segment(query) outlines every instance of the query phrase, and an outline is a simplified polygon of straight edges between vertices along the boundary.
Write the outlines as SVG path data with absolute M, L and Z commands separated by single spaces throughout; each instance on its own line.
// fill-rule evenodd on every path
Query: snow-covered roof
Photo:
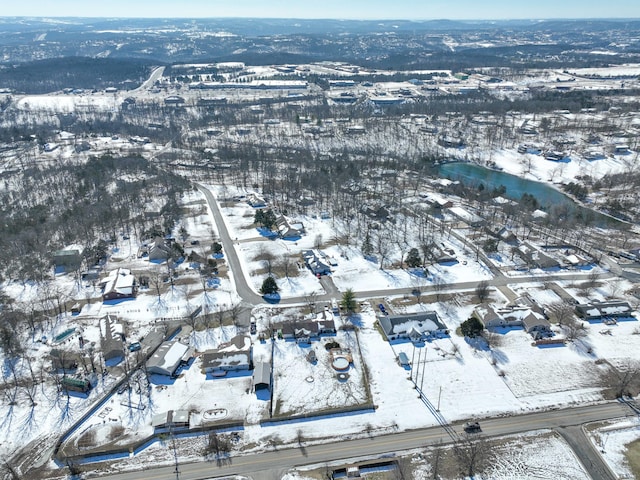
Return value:
M 153 373 L 168 375 L 172 375 L 178 367 L 183 358 L 189 350 L 189 346 L 176 341 L 163 343 L 146 363 L 147 369 Z
M 116 292 L 116 293 L 129 295 L 133 293 L 133 287 L 135 283 L 135 278 L 128 269 L 119 268 L 110 272 L 108 276 L 101 281 L 104 286 L 104 294 L 108 294 L 110 292 Z
M 424 312 L 399 315 L 378 315 L 378 321 L 387 337 L 397 335 L 408 335 L 412 332 L 420 334 L 441 330 L 446 328 L 433 310 L 429 312 Z

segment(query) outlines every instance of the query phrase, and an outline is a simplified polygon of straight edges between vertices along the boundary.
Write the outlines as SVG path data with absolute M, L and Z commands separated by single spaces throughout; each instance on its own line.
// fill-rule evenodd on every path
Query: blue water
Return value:
M 559 191 L 543 183 L 532 181 L 502 172 L 493 170 L 469 163 L 454 162 L 440 165 L 438 170 L 441 176 L 448 177 L 472 185 L 482 183 L 486 188 L 491 189 L 504 186 L 506 189 L 505 197 L 515 200 L 519 200 L 525 192 L 534 196 L 542 206 L 565 204 L 572 206 L 577 206 L 574 201 Z
M 589 220 L 602 227 L 615 227 L 620 225 L 620 221 L 614 218 L 592 210 L 577 203 L 560 191 L 546 184 L 521 178 L 507 173 L 486 168 L 475 164 L 459 162 L 444 163 L 438 167 L 438 171 L 441 176 L 461 181 L 469 186 L 483 184 L 485 188 L 491 189 L 503 186 L 507 189 L 504 196 L 513 200 L 520 200 L 524 193 L 528 193 L 534 196 L 544 210 L 555 206 L 565 206 L 579 216 Z

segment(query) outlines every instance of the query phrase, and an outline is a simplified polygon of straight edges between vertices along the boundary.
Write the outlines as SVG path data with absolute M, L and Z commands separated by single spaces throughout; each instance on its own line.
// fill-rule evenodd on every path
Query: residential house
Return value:
M 323 335 L 335 335 L 336 331 L 335 322 L 331 319 L 315 320 L 306 320 L 280 323 L 274 326 L 274 333 L 279 337 L 285 339 L 294 339 L 298 343 L 309 343 L 313 340 L 319 339 Z
M 185 103 L 185 99 L 183 97 L 175 95 L 167 96 L 164 100 L 165 104 L 170 105 L 178 105 L 183 104 Z
M 560 266 L 559 262 L 545 254 L 531 245 L 526 243 L 524 243 L 517 247 L 517 253 L 522 259 L 528 265 L 534 268 L 545 269 L 549 269 L 556 268 Z
M 251 340 L 249 336 L 241 335 L 234 337 L 228 342 L 221 344 L 217 349 L 204 352 L 201 357 L 203 371 L 215 375 L 223 375 L 230 371 L 235 371 L 250 370 L 252 367 L 252 351 Z
M 250 193 L 247 197 L 247 203 L 254 208 L 263 208 L 267 206 L 267 203 L 264 198 L 263 198 L 255 193 Z
M 178 368 L 182 365 L 186 365 L 192 357 L 194 352 L 189 346 L 177 341 L 168 341 L 161 344 L 146 363 L 147 372 L 162 375 L 173 376 Z
M 432 335 L 437 334 L 448 335 L 449 331 L 446 326 L 439 318 L 435 311 L 422 312 L 396 315 L 378 315 L 377 319 L 388 341 L 392 341 L 400 339 L 409 339 L 412 341 L 420 341 Z
M 65 249 L 61 250 L 58 250 L 53 253 L 53 262 L 56 268 L 60 267 L 64 267 L 64 271 L 70 271 L 77 270 L 80 266 L 82 261 L 81 252 L 75 249 Z
M 318 250 L 313 249 L 311 250 L 303 250 L 301 254 L 304 261 L 307 267 L 311 270 L 314 275 L 326 275 L 331 273 L 331 266 L 329 262 L 324 254 Z
M 137 285 L 134 277 L 128 269 L 120 268 L 116 270 L 111 271 L 107 277 L 100 281 L 100 286 L 102 289 L 102 296 L 104 301 L 117 299 L 134 298 L 137 292 Z
M 123 330 L 123 325 L 117 321 L 117 317 L 109 314 L 99 320 L 101 339 L 101 348 L 104 360 L 107 364 L 112 363 L 124 358 L 124 352 L 123 339 L 124 335 Z
M 520 326 L 528 333 L 534 336 L 534 338 L 551 334 L 551 326 L 542 308 L 528 297 L 522 297 L 504 307 L 496 308 L 486 305 L 482 305 L 475 308 L 473 315 L 488 329 L 492 328 Z
M 624 301 L 615 301 L 595 302 L 596 301 L 584 304 L 579 304 L 575 306 L 575 311 L 578 316 L 583 319 L 589 321 L 603 320 L 609 318 L 618 318 L 631 317 L 633 310 L 630 304 Z
M 283 215 L 279 215 L 276 220 L 276 225 L 278 233 L 281 238 L 296 238 L 301 236 L 304 232 L 304 224 L 300 221 L 291 221 Z
M 452 207 L 448 209 L 449 212 L 463 222 L 475 227 L 484 224 L 485 220 L 481 217 L 464 209 L 461 207 Z
M 427 251 L 425 254 L 425 260 L 441 264 L 452 263 L 457 262 L 457 259 L 455 255 L 455 251 L 449 248 L 442 247 L 436 243 L 432 243 L 428 245 Z
M 147 246 L 148 261 L 164 261 L 170 259 L 174 254 L 173 249 L 169 243 L 160 237 L 156 237 L 152 243 Z

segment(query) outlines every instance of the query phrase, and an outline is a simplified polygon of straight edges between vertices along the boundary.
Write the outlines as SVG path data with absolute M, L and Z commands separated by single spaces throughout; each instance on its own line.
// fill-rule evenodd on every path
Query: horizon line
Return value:
M 525 17 L 503 18 L 448 18 L 444 17 L 434 18 L 392 18 L 388 17 L 372 18 L 342 17 L 286 17 L 276 16 L 272 17 L 232 16 L 204 16 L 200 17 L 190 16 L 97 16 L 59 15 L 0 15 L 0 19 L 72 19 L 81 20 L 85 19 L 124 20 L 217 20 L 225 19 L 242 20 L 278 20 L 301 21 L 355 21 L 370 22 L 377 21 L 428 22 L 442 21 L 459 22 L 500 22 L 523 21 L 539 22 L 546 21 L 639 21 L 640 17 L 628 17 L 624 16 L 615 17 Z

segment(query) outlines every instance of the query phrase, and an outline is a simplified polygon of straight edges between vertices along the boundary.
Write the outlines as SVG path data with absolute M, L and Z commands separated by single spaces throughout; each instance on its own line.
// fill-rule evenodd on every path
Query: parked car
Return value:
M 133 342 L 135 343 L 131 343 L 128 348 L 130 352 L 133 352 L 141 350 L 142 347 L 140 342 Z
M 250 333 L 252 334 L 256 334 L 257 329 L 256 324 L 253 320 L 250 324 Z

